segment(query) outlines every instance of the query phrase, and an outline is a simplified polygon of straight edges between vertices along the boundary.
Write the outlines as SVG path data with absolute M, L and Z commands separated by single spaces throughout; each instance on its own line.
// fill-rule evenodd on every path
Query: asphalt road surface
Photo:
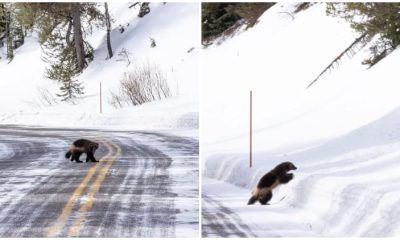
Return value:
M 206 238 L 208 237 L 217 238 L 215 237 L 232 238 L 246 238 L 257 237 L 252 231 L 249 226 L 244 223 L 239 216 L 227 207 L 223 205 L 220 201 L 214 199 L 206 194 L 202 194 L 202 237 Z
M 75 130 L 14 127 L 2 126 L 0 132 L 0 237 L 188 237 L 197 237 L 199 224 L 198 187 L 198 141 L 192 138 L 180 137 L 163 133 L 89 130 L 80 129 Z M 65 154 L 72 142 L 79 138 L 86 138 L 99 142 L 100 146 L 95 155 L 100 162 L 96 163 L 76 163 L 65 159 Z M 80 159 L 85 160 L 85 154 Z

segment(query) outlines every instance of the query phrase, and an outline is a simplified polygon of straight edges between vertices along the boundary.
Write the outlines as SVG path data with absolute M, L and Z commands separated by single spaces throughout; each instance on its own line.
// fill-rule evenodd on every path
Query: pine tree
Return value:
M 7 60 L 12 61 L 14 57 L 14 50 L 24 44 L 24 40 L 25 36 L 23 28 L 17 17 L 20 11 L 16 6 L 16 4 L 12 3 L 0 3 L 0 47 L 4 46 L 5 41 L 6 45 Z
M 15 9 L 16 7 L 16 12 L 15 17 L 17 21 L 21 27 L 24 31 L 26 36 L 26 31 L 31 30 L 32 30 L 35 24 L 38 12 L 37 13 L 37 9 L 32 7 L 32 3 L 26 3 L 16 2 L 18 3 L 14 3 Z
M 329 3 L 327 6 L 327 13 L 331 15 L 341 17 L 347 20 L 355 30 L 363 34 L 367 34 L 370 39 L 375 36 L 377 36 L 377 40 L 372 43 L 372 47 L 370 49 L 371 55 L 371 59 L 366 59 L 363 63 L 372 66 L 378 62 L 393 51 L 396 47 L 400 45 L 400 3 L 390 2 L 391 3 L 368 2 L 363 3 L 361 2 L 352 2 L 348 3 Z
M 12 61 L 14 57 L 13 33 L 12 26 L 12 4 L 10 3 L 2 3 L 0 7 L 0 14 L 2 33 L 0 32 L 0 41 L 4 41 L 2 40 L 5 39 L 6 45 L 6 50 L 7 60 Z
M 74 103 L 74 101 L 78 95 L 81 95 L 85 93 L 83 91 L 84 87 L 80 85 L 82 84 L 76 79 L 70 79 L 72 80 L 62 81 L 62 85 L 60 88 L 60 89 L 62 93 L 61 94 L 57 94 L 58 97 L 61 97 L 61 101 L 66 101 Z
M 0 3 L 0 48 L 4 46 L 3 39 L 5 38 L 6 26 L 5 8 L 5 4 L 4 3 Z
M 0 47 L 4 41 L 7 46 L 7 56 L 11 61 L 14 56 L 14 49 L 23 44 L 25 35 L 28 30 L 35 29 L 39 34 L 39 39 L 43 52 L 43 59 L 50 65 L 46 70 L 46 77 L 58 81 L 62 84 L 60 97 L 64 100 L 71 100 L 80 94 L 83 94 L 83 87 L 74 79 L 88 66 L 89 62 L 93 60 L 93 49 L 87 41 L 85 41 L 85 37 L 91 34 L 93 26 L 99 27 L 105 25 L 105 15 L 98 9 L 99 4 L 95 3 L 87 2 L 76 3 L 72 2 L 59 3 L 43 2 L 28 2 L 26 3 L 0 3 Z
M 61 29 L 56 29 L 54 34 L 50 36 L 46 42 L 43 46 L 43 50 L 45 54 L 44 60 L 50 63 L 50 68 L 46 69 L 46 73 L 47 78 L 58 81 L 61 85 L 60 89 L 61 93 L 56 95 L 62 98 L 61 101 L 68 101 L 72 102 L 77 96 L 83 94 L 83 87 L 74 77 L 79 70 L 75 60 L 76 59 L 75 55 L 76 53 L 73 45 L 65 46 L 62 38 Z
M 60 27 L 62 28 L 62 33 L 65 33 L 65 43 L 67 47 L 72 45 L 75 49 L 76 54 L 75 54 L 78 73 L 82 71 L 85 68 L 92 57 L 89 50 L 85 47 L 90 45 L 84 40 L 84 36 L 91 33 L 92 24 L 96 24 L 98 22 L 104 22 L 104 16 L 97 8 L 97 3 L 38 3 L 37 7 L 41 14 L 39 14 L 39 20 L 37 25 L 40 30 L 40 40 L 42 44 L 53 34 L 53 30 Z M 82 25 L 82 22 L 86 23 L 85 29 Z
M 271 2 L 257 3 L 239 3 L 225 2 L 217 3 L 211 2 L 202 3 L 202 38 L 203 44 L 207 44 L 207 42 L 222 35 L 225 31 L 233 27 L 234 28 L 239 20 L 243 20 L 242 22 L 248 25 L 248 27 L 252 27 L 257 21 L 260 16 L 269 8 L 275 4 Z
M 37 12 L 36 19 L 36 25 L 40 32 L 39 38 L 44 54 L 43 59 L 51 65 L 46 71 L 46 76 L 50 79 L 59 81 L 62 85 L 60 88 L 61 92 L 59 95 L 63 101 L 72 101 L 78 95 L 83 94 L 83 87 L 74 78 L 82 72 L 93 59 L 93 49 L 88 42 L 85 41 L 84 37 L 91 33 L 92 24 L 103 23 L 103 15 L 98 11 L 96 3 L 29 3 L 28 5 Z M 84 28 L 82 23 L 86 23 Z

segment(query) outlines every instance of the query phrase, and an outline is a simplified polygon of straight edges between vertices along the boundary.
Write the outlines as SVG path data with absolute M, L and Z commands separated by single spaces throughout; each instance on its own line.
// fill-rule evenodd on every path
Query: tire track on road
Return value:
M 225 238 L 230 237 L 248 238 L 249 237 L 258 237 L 252 232 L 251 228 L 244 223 L 243 222 L 240 217 L 231 210 L 212 198 L 204 194 L 202 196 L 203 207 L 202 208 L 202 237 L 214 237 L 214 235 Z
M 46 183 L 50 177 L 49 173 L 41 171 L 40 166 L 45 162 L 33 163 L 30 160 L 35 159 L 47 158 L 53 155 L 48 150 L 48 145 L 45 141 L 37 145 L 33 144 L 38 136 L 32 135 L 28 137 L 18 138 L 5 134 L 0 140 L 4 144 L 10 147 L 9 148 L 14 150 L 13 153 L 0 160 L 2 170 L 0 174 L 0 182 L 1 188 L 0 195 L 1 199 L 0 216 L 0 236 L 12 236 L 14 237 L 23 235 L 22 233 L 26 227 L 26 218 L 19 216 L 26 214 L 32 217 L 38 211 L 37 206 L 41 206 L 41 202 L 33 202 L 28 205 L 23 204 L 26 200 L 26 195 L 16 194 L 21 191 L 28 191 L 28 195 L 32 192 L 32 188 L 40 186 Z M 13 226 L 17 228 L 17 231 L 9 226 L 14 223 L 18 224 Z M 13 164 L 18 160 L 18 165 Z
M 1 167 L 9 169 L 0 173 L 0 193 L 5 194 L 2 203 L 9 203 L 8 207 L 0 204 L 0 237 L 46 237 L 50 229 L 54 227 L 52 234 L 56 237 L 75 236 L 84 237 L 175 237 L 177 225 L 187 234 L 187 230 L 198 224 L 197 212 L 189 209 L 198 209 L 198 204 L 194 205 L 193 199 L 198 199 L 198 185 L 190 178 L 185 177 L 181 179 L 181 174 L 199 174 L 191 168 L 197 165 L 198 141 L 156 133 L 141 132 L 41 129 L 22 128 L 15 131 L 11 128 L 6 131 L 0 129 L 0 136 L 10 136 L 9 142 L 16 151 L 11 154 L 6 144 L 7 154 L 2 155 L 10 158 L 0 160 Z M 70 143 L 79 136 L 94 140 L 100 134 L 106 139 L 110 139 L 121 148 L 123 152 L 117 161 L 79 164 L 65 160 L 64 154 Z M 86 181 L 86 186 L 81 188 L 73 200 L 69 201 L 88 173 L 88 171 L 98 165 L 91 178 Z M 97 155 L 116 158 L 116 150 L 108 156 L 103 142 Z M 26 187 L 19 184 L 26 179 L 32 184 Z M 18 150 L 19 142 L 26 142 L 24 149 Z M 2 179 L 10 181 L 9 175 L 15 175 L 8 184 L 1 183 Z M 183 221 L 176 216 L 182 211 Z M 186 197 L 190 198 L 190 205 L 186 206 Z M 184 207 L 177 205 L 176 201 L 184 203 Z M 190 218 L 190 224 L 184 221 Z M 2 137 L 0 143 L 4 142 Z

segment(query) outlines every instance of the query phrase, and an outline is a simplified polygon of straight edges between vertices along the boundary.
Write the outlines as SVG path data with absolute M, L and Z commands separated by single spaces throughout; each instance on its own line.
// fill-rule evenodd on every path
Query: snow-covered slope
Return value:
M 53 97 L 59 92 L 59 86 L 56 82 L 43 78 L 46 65 L 41 59 L 42 54 L 35 32 L 30 35 L 23 46 L 17 49 L 14 60 L 8 64 L 4 57 L 5 49 L 1 49 L 3 57 L 0 61 L 0 123 L 72 127 L 76 126 L 139 129 L 198 129 L 198 69 L 199 3 L 150 3 L 151 12 L 143 18 L 137 18 L 138 8 L 128 8 L 131 3 L 109 3 L 110 14 L 113 19 L 112 44 L 114 52 L 114 58 L 107 60 L 107 52 L 105 44 L 105 29 L 96 29 L 88 39 L 95 50 L 95 58 L 78 78 L 83 83 L 85 93 L 75 106 L 64 102 L 48 106 L 40 96 L 40 91 L 49 91 Z M 116 92 L 124 73 L 136 66 L 140 66 L 147 63 L 157 65 L 167 77 L 171 88 L 175 96 L 165 100 L 149 103 L 139 106 L 116 109 L 109 104 L 110 96 L 110 90 Z M 128 68 L 126 62 L 120 61 L 118 54 L 124 48 L 131 53 L 131 64 Z M 99 85 L 101 81 L 103 92 L 103 114 L 99 114 Z M 150 48 L 150 37 L 156 41 L 156 48 Z M 118 31 L 121 27 L 125 28 L 123 34 Z
M 291 17 L 284 13 L 294 10 L 293 3 L 275 5 L 264 14 L 257 25 L 220 45 L 203 50 L 203 90 L 201 115 L 203 167 L 203 193 L 221 201 L 236 211 L 252 228 L 258 236 L 400 236 L 399 224 L 400 183 L 399 179 L 400 113 L 399 74 L 400 50 L 395 51 L 368 71 L 360 62 L 368 55 L 368 45 L 354 57 L 343 62 L 341 66 L 324 77 L 306 91 L 307 85 L 358 36 L 343 20 L 326 16 L 324 4 L 317 4 Z M 256 185 L 261 176 L 283 161 L 293 161 L 298 168 L 293 181 L 277 189 L 271 202 L 276 202 L 286 195 L 283 201 L 271 206 L 245 206 L 250 196 L 251 189 Z M 249 168 L 248 158 L 249 138 L 249 90 L 253 90 L 253 113 L 254 143 L 253 168 Z

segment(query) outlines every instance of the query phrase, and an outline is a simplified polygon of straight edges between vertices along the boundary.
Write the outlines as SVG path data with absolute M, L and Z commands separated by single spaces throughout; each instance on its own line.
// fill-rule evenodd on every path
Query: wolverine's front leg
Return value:
M 280 183 L 286 184 L 287 183 L 290 181 L 294 178 L 294 175 L 291 173 L 286 173 L 288 174 L 283 174 L 279 176 L 279 179 Z
M 86 162 L 90 161 L 95 162 L 100 162 L 96 160 L 94 156 L 94 153 L 92 152 L 88 152 L 87 155 Z
M 269 200 L 270 201 L 272 197 L 272 193 L 270 190 L 266 195 L 261 197 L 259 200 L 259 201 L 261 205 L 265 205 L 268 204 Z

